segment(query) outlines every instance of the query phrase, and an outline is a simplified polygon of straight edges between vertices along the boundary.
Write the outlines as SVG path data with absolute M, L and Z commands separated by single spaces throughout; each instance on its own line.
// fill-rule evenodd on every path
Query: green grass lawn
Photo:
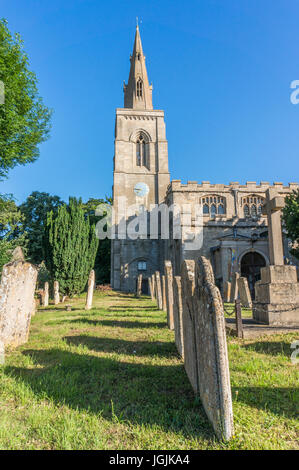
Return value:
M 72 301 L 73 310 L 67 313 L 63 305 L 40 310 L 32 320 L 29 343 L 7 353 L 5 366 L 0 366 L 0 449 L 251 449 L 298 449 L 298 392 L 299 366 L 291 363 L 291 342 L 299 338 L 292 334 L 268 337 L 256 340 L 242 340 L 228 337 L 235 429 L 235 436 L 228 444 L 217 441 L 198 399 L 194 396 L 174 344 L 174 334 L 166 328 L 166 313 L 158 311 L 148 298 L 137 299 L 123 294 L 96 292 L 94 302 L 94 309 L 84 312 L 84 298 Z

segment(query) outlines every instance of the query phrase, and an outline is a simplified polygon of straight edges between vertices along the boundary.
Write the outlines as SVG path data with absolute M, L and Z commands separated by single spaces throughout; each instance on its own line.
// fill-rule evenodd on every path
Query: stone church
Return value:
M 171 259 L 175 275 L 179 275 L 181 264 L 184 259 L 194 259 L 200 254 L 210 259 L 214 270 L 216 282 L 222 292 L 224 281 L 230 281 L 233 273 L 238 272 L 247 278 L 251 292 L 254 298 L 254 284 L 260 277 L 260 268 L 269 264 L 267 219 L 262 213 L 266 190 L 271 186 L 269 182 L 248 182 L 242 185 L 235 181 L 228 184 L 214 184 L 207 181 L 198 182 L 189 180 L 185 185 L 179 180 L 170 180 L 168 165 L 168 148 L 163 110 L 153 110 L 152 97 L 152 87 L 149 83 L 139 29 L 137 25 L 133 52 L 130 58 L 130 70 L 128 83 L 124 85 L 124 108 L 116 109 L 113 202 L 115 213 L 115 237 L 112 241 L 111 258 L 111 284 L 114 289 L 129 292 L 135 291 L 138 274 L 143 273 L 143 291 L 147 293 L 147 279 L 156 271 L 164 272 L 164 259 Z M 123 233 L 120 227 L 128 226 L 131 220 L 142 211 L 148 219 L 153 206 L 164 204 L 168 207 L 186 204 L 190 206 L 200 205 L 202 209 L 202 246 L 198 249 L 190 250 L 184 237 L 162 239 L 160 225 L 158 229 L 158 236 L 153 239 L 148 226 L 145 233 L 129 237 Z M 295 182 L 286 186 L 276 181 L 273 186 L 281 196 L 285 196 L 299 187 Z M 290 256 L 288 239 L 284 238 L 284 252 L 285 264 L 294 264 L 295 260 Z M 195 228 L 195 222 L 191 216 L 191 233 Z M 128 212 L 124 206 L 133 206 L 133 212 Z M 184 222 L 182 218 L 179 223 L 183 229 Z

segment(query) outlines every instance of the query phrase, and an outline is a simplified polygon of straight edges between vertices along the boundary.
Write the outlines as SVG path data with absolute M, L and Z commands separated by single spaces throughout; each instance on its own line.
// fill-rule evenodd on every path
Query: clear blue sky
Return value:
M 0 16 L 7 18 L 11 31 L 20 33 L 25 42 L 25 49 L 30 58 L 31 67 L 38 75 L 40 92 L 46 104 L 54 109 L 53 126 L 50 140 L 40 146 L 41 155 L 37 162 L 12 170 L 7 181 L 1 184 L 0 193 L 12 192 L 20 203 L 34 190 L 57 194 L 66 200 L 70 194 L 85 198 L 111 195 L 115 108 L 123 106 L 122 83 L 129 75 L 129 56 L 132 51 L 137 15 L 142 22 L 140 28 L 150 81 L 154 84 L 153 99 L 155 108 L 165 110 L 169 151 L 169 162 L 172 179 L 193 180 L 220 183 L 255 181 L 281 181 L 285 183 L 299 181 L 299 107 L 290 103 L 290 82 L 299 78 L 298 46 L 299 42 L 299 0 L 200 0 L 196 1 L 160 0 L 62 0 L 0 0 Z

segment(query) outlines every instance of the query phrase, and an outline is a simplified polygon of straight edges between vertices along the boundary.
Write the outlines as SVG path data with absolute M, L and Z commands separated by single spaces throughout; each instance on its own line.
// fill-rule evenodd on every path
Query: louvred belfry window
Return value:
M 142 98 L 143 94 L 143 83 L 141 79 L 138 79 L 137 84 L 137 96 L 138 98 Z

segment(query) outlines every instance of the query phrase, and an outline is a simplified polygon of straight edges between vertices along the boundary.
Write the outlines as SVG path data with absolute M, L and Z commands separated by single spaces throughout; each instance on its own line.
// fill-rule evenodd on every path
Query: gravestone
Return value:
M 136 293 L 137 297 L 140 297 L 142 292 L 142 281 L 143 277 L 142 274 L 139 274 L 137 280 L 137 289 Z
M 153 274 L 152 277 L 152 283 L 153 295 L 156 300 L 156 281 L 155 274 Z
M 59 288 L 59 283 L 58 281 L 54 281 L 54 304 L 57 305 L 58 305 L 60 301 Z
M 4 266 L 2 272 L 0 290 L 0 340 L 5 345 L 17 346 L 27 342 L 28 338 L 31 318 L 35 311 L 35 302 L 34 298 L 38 269 L 33 265 L 25 261 L 20 247 L 13 252 L 13 260 Z
M 223 292 L 224 302 L 230 303 L 231 291 L 231 283 L 228 281 L 227 280 L 224 284 L 224 294 Z
M 263 208 L 263 212 L 267 215 L 268 222 L 270 266 L 261 268 L 261 280 L 255 283 L 255 302 L 253 302 L 253 318 L 258 322 L 273 326 L 299 326 L 299 284 L 297 280 L 296 266 L 284 265 L 282 233 L 281 222 L 281 210 L 284 206 L 284 198 L 278 195 L 274 188 L 269 188 L 266 192 L 266 203 Z
M 182 308 L 183 339 L 184 359 L 184 366 L 188 377 L 194 391 L 198 394 L 198 387 L 197 366 L 196 362 L 197 358 L 196 349 L 196 344 L 193 303 L 194 285 L 194 274 L 195 264 L 194 260 L 184 260 L 182 264 L 181 271 Z
M 167 312 L 166 299 L 166 284 L 165 275 L 162 275 L 162 295 L 163 307 L 163 311 Z
M 193 390 L 199 393 L 203 406 L 210 421 L 219 439 L 228 440 L 233 436 L 234 431 L 228 355 L 226 338 L 225 321 L 223 305 L 221 295 L 219 290 L 215 284 L 213 271 L 210 262 L 204 257 L 199 257 L 195 269 L 195 281 L 194 298 L 192 304 L 194 311 L 194 325 L 196 340 L 196 348 L 197 383 Z
M 154 301 L 154 295 L 152 281 L 152 277 L 149 277 L 148 280 L 149 289 L 151 297 L 151 300 Z
M 247 279 L 246 277 L 239 277 L 238 280 L 238 288 L 241 305 L 246 308 L 251 308 L 252 306 L 252 301 Z
M 42 301 L 43 301 L 42 305 L 45 307 L 47 307 L 49 304 L 49 283 L 47 282 L 45 282 L 44 287 L 44 293 Z
M 159 310 L 163 310 L 162 291 L 161 286 L 161 282 L 160 275 L 159 271 L 156 271 L 155 274 L 156 288 L 156 292 L 157 306 Z
M 240 276 L 240 274 L 236 272 L 234 272 L 232 276 L 231 290 L 230 301 L 232 303 L 236 302 L 235 301 L 238 297 L 238 280 Z
M 179 354 L 184 360 L 184 352 L 183 329 L 183 312 L 182 299 L 181 276 L 174 276 L 173 283 L 173 300 L 174 298 L 173 307 L 174 326 L 175 336 L 175 343 Z
M 91 270 L 89 275 L 88 282 L 87 294 L 86 299 L 85 310 L 90 310 L 92 307 L 93 297 L 95 282 L 95 271 L 93 270 Z
M 171 261 L 167 260 L 166 260 L 164 264 L 165 264 L 165 268 L 166 288 L 166 296 L 167 316 L 167 320 L 169 329 L 173 330 L 174 328 L 173 311 L 173 274 Z

